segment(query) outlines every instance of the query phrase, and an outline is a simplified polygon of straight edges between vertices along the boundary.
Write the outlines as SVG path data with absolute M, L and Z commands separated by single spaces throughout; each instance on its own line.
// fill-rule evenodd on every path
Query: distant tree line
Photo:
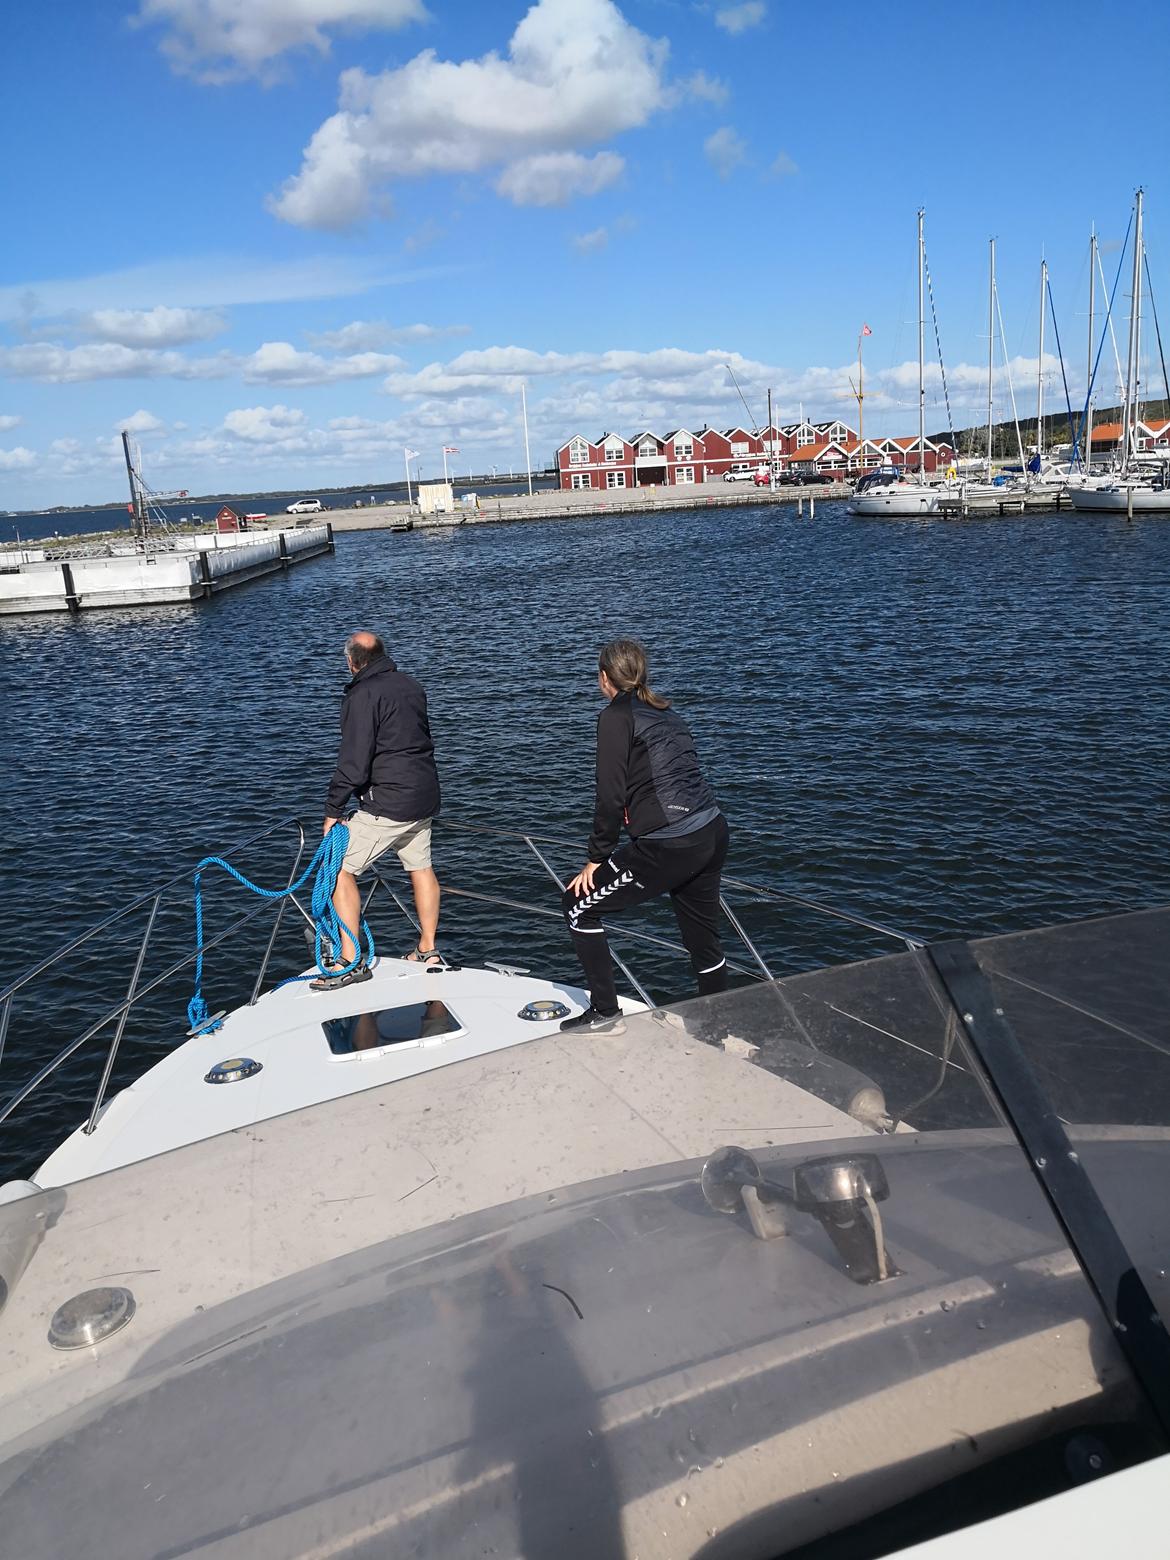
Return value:
M 1044 441 L 1047 449 L 1055 445 L 1071 445 L 1080 426 L 1083 410 L 1074 406 L 1073 423 L 1069 423 L 1067 409 L 1044 418 Z M 992 424 L 992 460 L 1011 460 L 1018 458 L 1015 421 Z M 985 456 L 987 448 L 987 428 L 985 423 L 954 431 L 959 456 Z M 1165 400 L 1143 400 L 1141 410 L 1142 420 L 1156 420 L 1170 417 L 1170 403 Z M 1037 419 L 1033 416 L 1019 419 L 1019 432 L 1026 456 L 1036 443 Z M 1094 428 L 1103 423 L 1121 421 L 1122 406 L 1094 407 Z M 930 440 L 949 442 L 951 437 L 949 430 L 928 434 Z

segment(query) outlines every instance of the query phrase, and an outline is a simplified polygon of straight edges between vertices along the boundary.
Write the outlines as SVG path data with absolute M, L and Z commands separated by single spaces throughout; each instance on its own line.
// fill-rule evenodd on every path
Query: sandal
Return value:
M 420 963 L 429 968 L 440 968 L 445 966 L 446 960 L 436 947 L 429 950 L 423 950 L 418 944 L 414 949 L 405 956 L 405 962 Z
M 326 964 L 324 973 L 309 982 L 309 990 L 318 992 L 339 990 L 354 984 L 361 983 L 372 978 L 372 970 L 362 961 L 352 969 L 348 969 L 342 964 Z

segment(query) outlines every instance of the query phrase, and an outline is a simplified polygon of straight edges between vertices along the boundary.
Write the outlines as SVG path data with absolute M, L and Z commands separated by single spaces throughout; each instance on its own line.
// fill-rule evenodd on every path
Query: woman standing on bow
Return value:
M 614 639 L 604 646 L 599 657 L 598 685 L 608 704 L 598 718 L 596 801 L 587 863 L 565 889 L 562 909 L 590 989 L 590 1008 L 560 1024 L 563 1031 L 621 1032 L 613 966 L 601 919 L 668 892 L 702 995 L 722 991 L 728 976 L 719 933 L 720 879 L 728 843 L 728 825 L 701 770 L 690 731 L 668 702 L 649 687 L 646 649 L 635 639 Z M 619 844 L 623 822 L 629 839 Z

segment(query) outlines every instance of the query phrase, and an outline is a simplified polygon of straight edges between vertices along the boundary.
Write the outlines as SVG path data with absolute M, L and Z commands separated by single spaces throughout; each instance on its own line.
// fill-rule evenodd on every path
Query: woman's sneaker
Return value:
M 621 1011 L 611 1014 L 603 1014 L 591 1006 L 584 1011 L 561 1022 L 560 1027 L 561 1032 L 597 1033 L 616 1035 L 624 1034 L 626 1030 Z

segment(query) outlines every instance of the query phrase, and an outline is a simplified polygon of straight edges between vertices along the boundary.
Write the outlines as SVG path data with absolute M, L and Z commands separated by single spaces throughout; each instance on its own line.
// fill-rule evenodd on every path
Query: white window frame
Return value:
M 639 441 L 636 451 L 638 458 L 647 459 L 654 459 L 661 455 L 656 441 L 648 437 Z
M 689 442 L 684 444 L 675 444 L 674 451 L 676 460 L 692 461 L 694 456 L 694 448 L 692 443 Z
M 607 489 L 624 489 L 626 486 L 626 474 L 624 470 L 611 470 L 606 472 L 606 485 Z
M 589 446 L 583 439 L 579 438 L 571 441 L 569 448 L 569 459 L 570 465 L 585 465 L 589 463 Z
M 575 490 L 592 489 L 592 474 L 589 472 L 578 472 L 571 473 L 571 489 Z
M 605 460 L 609 463 L 614 463 L 621 462 L 625 456 L 625 449 L 623 444 L 611 444 L 607 443 L 605 447 Z
M 695 480 L 693 465 L 685 465 L 677 467 L 674 473 L 674 481 L 676 485 L 693 485 Z

